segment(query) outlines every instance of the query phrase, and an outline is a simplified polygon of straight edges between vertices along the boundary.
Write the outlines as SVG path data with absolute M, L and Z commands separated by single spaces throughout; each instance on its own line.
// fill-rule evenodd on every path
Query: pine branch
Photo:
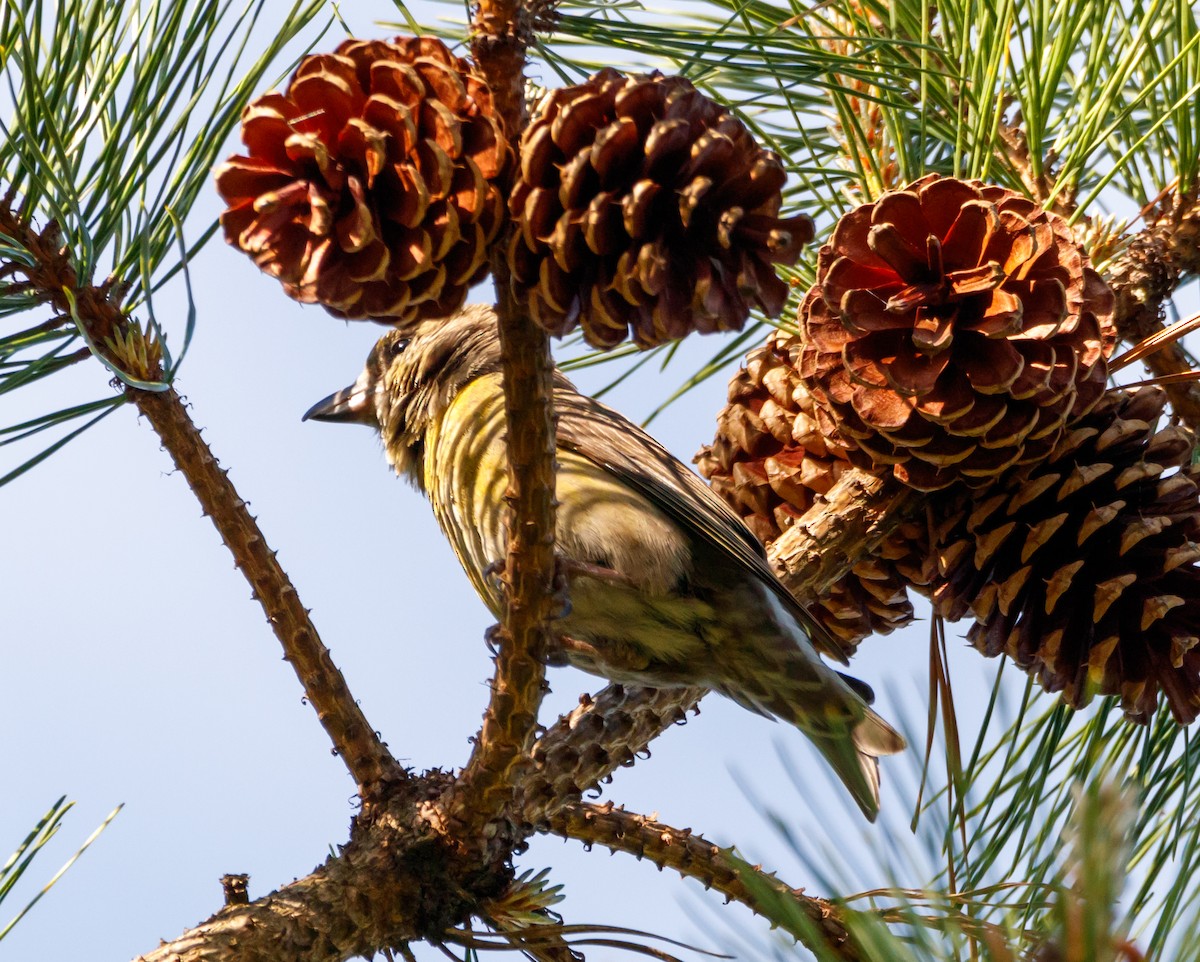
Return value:
M 792 902 L 813 922 L 812 927 L 789 929 L 790 934 L 814 951 L 833 951 L 832 957 L 849 960 L 861 957 L 853 949 L 835 906 L 823 899 L 809 897 L 758 867 L 749 866 L 726 850 L 687 829 L 677 829 L 659 822 L 653 816 L 647 817 L 606 802 L 602 804 L 576 803 L 565 807 L 550 818 L 548 829 L 551 833 L 582 842 L 588 847 L 597 843 L 615 852 L 625 852 L 651 861 L 661 869 L 669 867 L 684 877 L 694 879 L 769 919 L 774 917 L 759 901 L 763 889 Z M 746 876 L 753 875 L 754 884 L 747 885 Z
M 251 587 L 300 682 L 332 744 L 358 786 L 358 792 L 365 804 L 377 798 L 388 785 L 408 778 L 365 717 L 322 641 L 295 589 L 242 500 L 187 413 L 183 400 L 172 390 L 158 394 L 129 387 L 129 396 L 148 420 L 210 519 Z
M 498 647 L 491 699 L 473 753 L 455 789 L 452 808 L 467 835 L 478 834 L 484 825 L 512 810 L 516 782 L 527 767 L 545 683 L 544 654 L 550 645 L 547 624 L 558 602 L 554 599 L 554 419 L 552 399 L 552 362 L 547 335 L 534 325 L 511 297 L 505 256 L 511 224 L 493 247 L 492 265 L 498 297 L 497 308 L 504 375 L 509 486 L 505 496 L 512 510 L 511 536 L 505 570 L 506 608 L 502 626 L 493 638 Z M 474 58 L 489 82 L 512 147 L 525 123 L 524 70 L 528 34 L 522 0 L 483 0 L 475 10 L 472 42 Z
M 410 941 L 463 942 L 462 925 L 472 916 L 486 917 L 511 887 L 511 846 L 485 850 L 452 834 L 457 826 L 441 802 L 449 795 L 446 777 L 434 773 L 394 787 L 387 800 L 353 823 L 351 841 L 312 873 L 252 902 L 225 905 L 207 920 L 137 959 L 148 962 L 333 962 L 403 946 Z M 764 900 L 781 899 L 802 911 L 815 927 L 789 926 L 789 931 L 826 953 L 821 958 L 856 959 L 833 905 L 807 897 L 699 837 L 608 806 L 570 806 L 551 830 L 651 859 L 661 867 L 670 867 L 760 911 Z M 526 940 L 547 958 L 572 959 L 571 949 L 551 925 L 544 934 L 533 928 L 506 932 L 504 937 L 523 947 Z M 562 926 L 559 933 L 649 935 L 599 926 Z M 600 942 L 628 948 L 637 944 Z

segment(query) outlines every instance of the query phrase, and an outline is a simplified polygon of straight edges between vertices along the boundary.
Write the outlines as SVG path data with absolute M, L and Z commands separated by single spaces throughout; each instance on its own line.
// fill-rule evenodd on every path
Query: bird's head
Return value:
M 419 483 L 425 433 L 463 387 L 477 377 L 500 370 L 500 353 L 495 312 L 486 305 L 469 305 L 450 318 L 425 321 L 409 334 L 398 331 L 387 332 L 372 348 L 364 369 L 353 384 L 323 399 L 306 412 L 303 419 L 370 425 L 380 432 L 389 460 L 398 472 Z

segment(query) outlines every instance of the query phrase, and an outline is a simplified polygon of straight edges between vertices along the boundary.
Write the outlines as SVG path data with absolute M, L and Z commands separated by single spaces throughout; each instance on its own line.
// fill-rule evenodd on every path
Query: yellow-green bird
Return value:
M 869 708 L 870 688 L 825 666 L 817 651 L 845 660 L 840 648 L 773 575 L 761 545 L 724 503 L 691 471 L 642 430 L 616 412 L 577 391 L 561 372 L 555 371 L 554 402 L 557 415 L 557 549 L 569 581 L 569 603 L 553 626 L 562 643 L 557 654 L 578 667 L 619 682 L 657 687 L 692 686 L 712 688 L 755 712 L 789 721 L 806 734 L 829 761 L 869 820 L 878 812 L 878 756 L 900 752 L 905 740 Z M 438 522 L 481 598 L 499 618 L 503 600 L 493 571 L 507 554 L 505 418 L 496 316 L 490 307 L 471 305 L 449 319 L 426 321 L 409 336 L 393 331 L 377 341 L 357 382 L 316 404 L 304 418 L 367 424 L 379 431 L 390 463 L 429 498 Z

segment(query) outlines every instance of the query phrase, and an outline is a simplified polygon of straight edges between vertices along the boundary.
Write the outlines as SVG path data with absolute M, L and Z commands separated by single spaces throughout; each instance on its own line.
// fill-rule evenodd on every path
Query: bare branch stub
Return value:
M 498 648 L 491 698 L 473 753 L 448 806 L 451 817 L 463 822 L 467 835 L 499 817 L 512 819 L 517 780 L 527 768 L 545 684 L 544 656 L 549 644 L 547 624 L 557 604 L 553 596 L 555 512 L 554 457 L 555 436 L 552 397 L 553 363 L 546 334 L 533 324 L 509 293 L 509 275 L 504 253 L 512 226 L 508 226 L 493 246 L 491 260 L 497 292 L 507 420 L 508 490 L 506 496 L 512 512 L 510 545 L 505 567 L 507 603 L 503 626 L 495 637 Z M 513 148 L 525 123 L 524 72 L 528 39 L 523 4 L 517 0 L 482 0 L 474 10 L 471 50 L 490 87 Z
M 500 895 L 511 883 L 510 852 L 482 859 L 478 847 L 464 847 L 438 830 L 437 803 L 448 787 L 449 777 L 434 773 L 395 785 L 384 799 L 354 820 L 349 842 L 310 874 L 250 903 L 226 905 L 205 921 L 138 958 L 138 962 L 336 962 L 361 956 L 369 958 L 385 949 L 400 949 L 407 942 L 422 940 L 438 942 L 448 929 L 465 924 L 479 906 Z

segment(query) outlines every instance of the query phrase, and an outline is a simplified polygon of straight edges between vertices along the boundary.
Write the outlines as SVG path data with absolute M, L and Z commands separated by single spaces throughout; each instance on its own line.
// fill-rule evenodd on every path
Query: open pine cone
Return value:
M 242 116 L 242 137 L 249 155 L 232 157 L 217 171 L 217 187 L 229 207 L 220 217 L 227 241 L 249 254 L 261 269 L 279 279 L 288 295 L 304 303 L 320 303 L 337 317 L 407 323 L 450 314 L 462 305 L 469 287 L 487 275 L 487 246 L 502 225 L 505 206 L 494 182 L 505 166 L 508 148 L 486 84 L 437 39 L 424 37 L 381 41 L 346 40 L 332 53 L 305 57 L 284 93 L 270 93 L 249 104 Z
M 824 436 L 818 424 L 815 405 L 799 378 L 794 365 L 801 348 L 801 340 L 776 330 L 763 346 L 749 353 L 742 368 L 730 381 L 727 406 L 718 415 L 716 437 L 695 457 L 700 473 L 766 545 L 775 540 L 819 500 L 851 465 L 837 436 Z M 913 609 L 906 590 L 908 583 L 928 581 L 920 573 L 930 565 L 924 524 L 902 525 L 881 547 L 878 554 L 853 566 L 812 608 L 813 615 L 849 649 L 873 633 L 887 633 L 913 620 Z
M 606 68 L 582 85 L 552 91 L 543 98 L 521 140 L 521 168 L 508 206 L 519 227 L 508 251 L 515 292 L 540 325 L 559 336 L 581 327 L 590 344 L 611 348 L 631 334 L 639 345 L 650 346 L 694 332 L 741 329 L 753 305 L 774 316 L 782 310 L 789 288 L 775 273 L 774 264 L 794 264 L 802 244 L 813 238 L 812 221 L 805 215 L 779 218 L 785 171 L 774 153 L 760 148 L 742 123 L 680 77 L 628 76 Z
M 765 544 L 774 540 L 813 505 L 816 496 L 826 493 L 851 465 L 837 436 L 825 437 L 817 423 L 815 406 L 793 366 L 797 340 L 776 330 L 764 345 L 750 352 L 728 386 L 728 402 L 717 416 L 717 430 L 713 443 L 702 450 L 695 459 L 701 473 Z
M 1036 462 L 1052 450 L 1069 423 L 1088 411 L 1103 392 L 1107 374 L 1105 357 L 1115 340 L 1112 330 L 1113 297 L 1062 219 L 1004 188 L 931 175 L 845 214 L 819 256 L 817 282 L 801 304 L 800 321 L 806 343 L 799 362 L 800 375 L 818 405 L 825 433 L 842 437 L 855 464 L 874 470 L 889 470 L 907 484 L 925 490 L 938 490 L 959 480 L 982 485 L 1012 466 Z
M 1066 434 L 1045 462 L 1015 475 L 976 505 L 969 515 L 949 520 L 937 534 L 942 580 L 932 595 L 936 610 L 952 620 L 971 613 L 976 620 L 967 637 L 988 656 L 1005 653 L 1076 708 L 1097 693 L 1120 696 L 1125 713 L 1139 721 L 1149 720 L 1161 689 L 1179 723 L 1189 724 L 1200 711 L 1200 488 L 1200 468 L 1190 464 L 1194 438 L 1180 426 L 1154 430 L 1164 410 L 1165 395 L 1159 388 L 1111 392 Z

